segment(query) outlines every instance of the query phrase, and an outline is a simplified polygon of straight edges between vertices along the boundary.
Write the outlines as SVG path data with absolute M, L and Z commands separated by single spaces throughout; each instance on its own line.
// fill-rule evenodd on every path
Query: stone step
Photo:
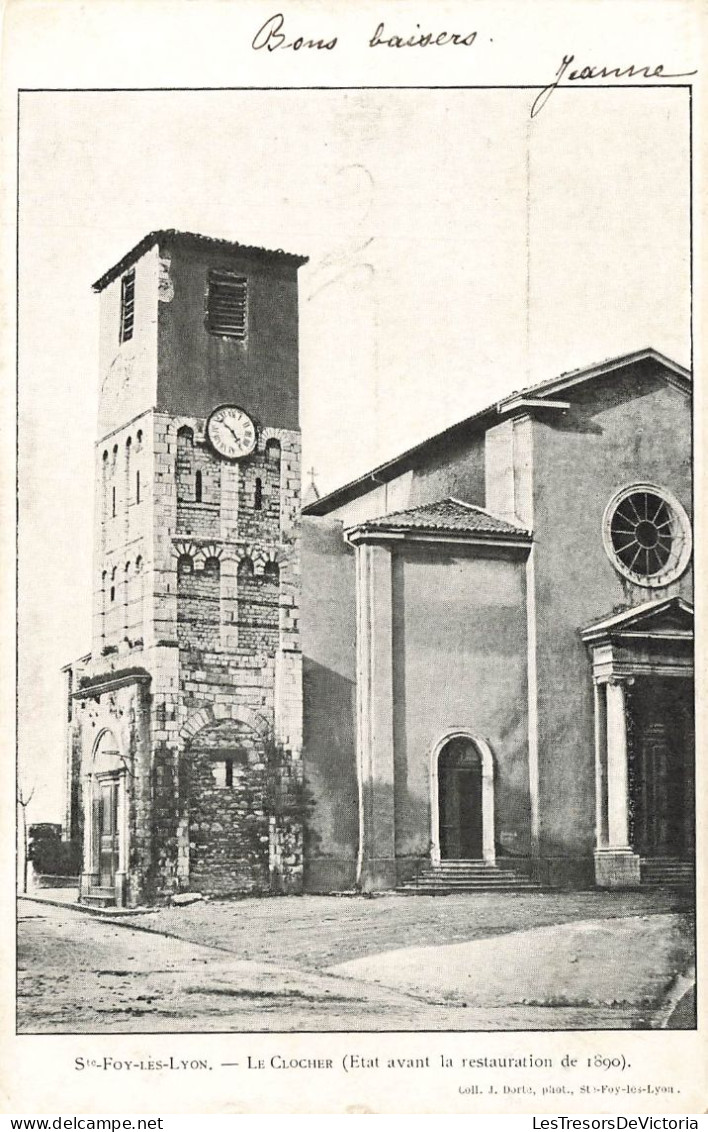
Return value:
M 693 887 L 695 883 L 695 872 L 693 862 L 680 860 L 675 858 L 642 858 L 640 862 L 640 877 L 642 885 L 647 886 L 671 885 L 679 887 Z
M 108 887 L 93 887 L 86 893 L 81 896 L 81 902 L 91 907 L 114 907 L 116 904 L 115 889 Z
M 525 875 L 510 868 L 502 868 L 483 861 L 465 861 L 446 861 L 439 864 L 425 866 L 418 875 L 398 887 L 398 892 L 402 894 L 440 895 L 494 891 L 539 891 L 539 886 Z
M 531 884 L 508 884 L 491 882 L 472 885 L 451 886 L 442 884 L 438 885 L 429 885 L 425 884 L 398 887 L 397 892 L 401 895 L 467 895 L 484 892 L 511 893 L 528 892 L 539 892 L 538 887 Z

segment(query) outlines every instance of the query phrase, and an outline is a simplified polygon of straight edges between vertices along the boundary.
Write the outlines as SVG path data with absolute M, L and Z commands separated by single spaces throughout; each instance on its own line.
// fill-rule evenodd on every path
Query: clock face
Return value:
M 207 421 L 206 432 L 208 439 L 218 454 L 231 459 L 239 459 L 251 453 L 256 445 L 256 427 L 250 417 L 240 408 L 226 405 L 214 410 Z

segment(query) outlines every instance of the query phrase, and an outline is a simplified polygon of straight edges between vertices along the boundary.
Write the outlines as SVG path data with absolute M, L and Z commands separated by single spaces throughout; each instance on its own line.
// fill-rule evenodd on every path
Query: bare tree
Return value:
M 28 838 L 27 809 L 32 799 L 35 792 L 34 785 L 27 794 L 23 787 L 18 784 L 17 791 L 17 803 L 20 808 L 21 816 L 21 829 L 23 860 L 22 875 L 22 892 L 27 893 L 28 869 Z

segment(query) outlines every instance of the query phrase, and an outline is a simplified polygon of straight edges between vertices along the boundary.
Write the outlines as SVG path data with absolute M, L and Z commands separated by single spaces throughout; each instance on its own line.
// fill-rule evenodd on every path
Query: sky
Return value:
M 90 285 L 151 229 L 174 228 L 309 255 L 300 275 L 301 415 L 304 469 L 314 466 L 319 490 L 328 491 L 516 388 L 649 345 L 690 366 L 689 99 L 686 90 L 646 87 L 626 89 L 559 88 L 534 120 L 528 113 L 536 92 L 525 90 L 380 90 L 157 92 L 34 92 L 21 95 L 19 188 L 20 782 L 35 791 L 29 820 L 61 820 L 63 784 L 63 709 L 60 667 L 90 649 L 93 443 L 96 439 L 98 300 Z

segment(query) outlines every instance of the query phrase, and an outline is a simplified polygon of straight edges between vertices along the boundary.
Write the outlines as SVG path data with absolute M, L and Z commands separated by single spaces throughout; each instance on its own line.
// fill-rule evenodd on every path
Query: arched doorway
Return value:
M 432 820 L 431 853 L 433 861 L 450 860 L 484 860 L 493 864 L 495 858 L 494 839 L 493 756 L 488 744 L 464 731 L 452 731 L 443 736 L 434 749 L 431 762 L 431 816 Z
M 84 871 L 89 896 L 92 889 L 99 888 L 106 893 L 111 889 L 119 906 L 124 900 L 128 853 L 128 808 L 126 795 L 127 773 L 116 738 L 110 730 L 104 730 L 99 735 L 93 749 L 90 772 L 86 781 L 86 812 L 92 816 L 85 824 Z

